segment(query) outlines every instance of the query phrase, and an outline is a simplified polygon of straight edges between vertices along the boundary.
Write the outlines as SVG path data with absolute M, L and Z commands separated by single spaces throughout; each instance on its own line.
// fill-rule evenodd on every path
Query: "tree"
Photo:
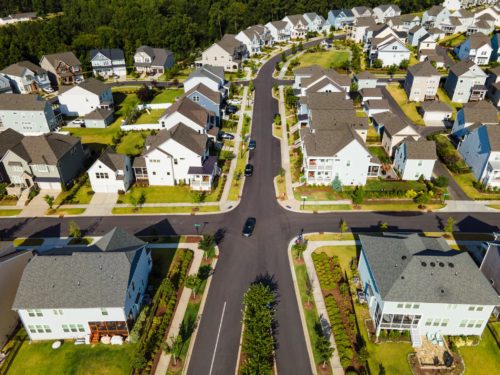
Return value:
M 146 201 L 146 192 L 143 190 L 142 190 L 137 200 L 137 203 L 140 208 Z
M 341 67 L 342 65 L 342 69 L 343 69 L 347 72 L 349 72 L 351 68 L 351 62 L 348 58 L 347 60 L 343 61 Z
M 339 228 L 342 234 L 346 232 L 348 230 L 348 226 L 346 221 L 343 219 L 341 219 L 339 224 Z
M 450 234 L 453 232 L 456 221 L 453 217 L 448 217 L 447 222 L 447 223 L 444 228 L 444 230 L 446 233 Z
M 82 234 L 80 228 L 75 221 L 70 221 L 69 224 L 69 237 L 75 238 L 76 239 L 80 239 L 82 238 Z
M 200 278 L 196 275 L 190 275 L 186 277 L 185 282 L 185 286 L 188 288 L 192 289 L 193 297 L 196 298 L 196 293 L 201 283 L 201 282 Z
M 48 195 L 49 194 L 45 195 L 43 199 L 44 199 L 47 204 L 48 204 L 49 208 L 50 209 L 52 210 L 55 199 L 54 196 Z
M 291 54 L 296 54 L 297 52 L 297 45 L 295 44 L 293 44 L 291 48 Z
M 129 199 L 129 203 L 134 207 L 134 211 L 137 211 L 139 203 L 138 204 L 138 200 L 134 195 L 130 195 Z
M 308 307 L 310 305 L 310 301 L 313 296 L 314 290 L 314 286 L 312 278 L 308 277 L 306 279 L 306 290 L 305 290 L 307 298 L 307 303 Z
M 362 186 L 357 186 L 352 195 L 352 200 L 355 205 L 358 206 L 364 202 L 364 190 Z
M 215 238 L 215 236 L 211 234 L 204 234 L 200 240 L 197 247 L 205 252 L 205 259 L 208 259 L 209 254 L 211 255 L 215 248 L 216 243 Z
M 357 92 L 359 89 L 358 83 L 354 82 L 352 84 L 351 82 L 350 91 L 352 93 Z
M 438 187 L 443 188 L 447 187 L 449 185 L 449 181 L 447 177 L 445 176 L 439 176 L 434 179 L 433 178 L 433 183 Z
M 298 48 L 297 46 L 298 51 L 303 51 L 304 49 L 303 43 L 301 40 L 298 44 Z
M 282 52 L 281 56 L 281 60 L 283 63 L 287 61 L 287 57 L 285 53 L 286 52 Z
M 407 59 L 405 59 L 401 61 L 399 65 L 399 68 L 405 70 L 407 69 L 409 65 L 409 60 Z
M 183 344 L 182 340 L 180 336 L 171 336 L 168 340 L 164 342 L 163 348 L 166 353 L 171 354 L 173 358 L 174 366 L 178 365 L 177 364 L 177 360 L 180 354 L 181 349 Z
M 254 91 L 254 87 L 253 80 L 250 80 L 248 84 L 248 90 L 249 92 L 253 92 Z
M 136 95 L 139 100 L 144 103 L 149 102 L 153 99 L 154 95 L 154 91 L 149 88 L 145 85 L 144 84 L 136 93 Z
M 302 256 L 302 255 L 307 248 L 307 244 L 304 240 L 303 242 L 297 243 L 293 245 L 293 249 L 297 254 L 298 259 L 300 260 Z
M 316 342 L 316 350 L 320 359 L 323 363 L 322 364 L 322 368 L 326 368 L 326 362 L 330 360 L 333 354 L 334 350 L 334 349 L 331 344 L 329 339 L 323 334 L 319 332 L 318 337 L 318 338 Z
M 398 69 L 399 68 L 395 65 L 392 65 L 387 68 L 387 72 L 391 77 L 395 74 Z
M 332 189 L 336 192 L 341 192 L 342 190 L 342 184 L 338 176 L 339 175 L 336 175 L 332 182 Z
M 379 59 L 375 59 L 372 63 L 372 67 L 376 69 L 382 68 L 383 64 L 382 60 Z
M 417 193 L 417 195 L 413 198 L 414 202 L 420 205 L 424 205 L 429 202 L 429 200 L 430 198 L 428 193 L 421 191 Z
M 388 223 L 386 222 L 380 222 L 379 224 L 379 228 L 381 232 L 386 232 L 388 229 Z

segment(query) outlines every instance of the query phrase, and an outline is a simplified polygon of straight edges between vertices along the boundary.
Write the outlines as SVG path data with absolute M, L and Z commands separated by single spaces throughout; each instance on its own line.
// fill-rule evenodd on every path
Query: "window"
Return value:
M 37 317 L 43 317 L 42 311 L 38 309 L 36 309 L 35 312 Z
M 479 328 L 483 325 L 483 321 L 482 320 L 478 320 L 477 322 L 476 320 L 475 328 Z
M 446 327 L 448 325 L 449 319 L 443 319 L 441 323 L 441 325 L 442 327 Z
M 427 319 L 425 323 L 425 326 L 430 326 L 432 322 L 432 319 Z
M 419 309 L 420 305 L 418 304 L 414 304 L 413 307 L 413 309 Z
M 46 325 L 43 326 L 46 333 L 50 333 L 52 332 L 50 326 Z
M 84 326 L 82 324 L 78 324 L 77 327 L 79 332 L 85 332 Z
M 398 303 L 397 306 L 397 308 L 403 308 L 404 305 L 402 303 Z
M 405 308 L 409 309 L 410 308 L 412 307 L 412 304 L 405 304 Z
M 33 169 L 38 172 L 48 172 L 49 170 L 47 165 L 33 165 Z
M 439 326 L 439 325 L 441 321 L 441 319 L 435 319 L 433 323 L 433 326 Z
M 108 179 L 109 177 L 108 173 L 100 172 L 96 172 L 96 178 L 99 179 Z
M 350 161 L 347 161 L 346 166 L 349 167 L 351 163 Z
M 482 306 L 478 306 L 476 309 L 476 311 L 483 311 L 483 307 Z
M 71 332 L 77 332 L 77 326 L 73 324 L 70 324 L 70 328 Z
M 101 308 L 101 313 L 103 316 L 107 316 L 108 314 L 108 312 L 106 308 Z
M 463 327 L 462 328 L 466 326 L 467 322 L 467 320 L 462 320 L 460 323 L 459 327 Z
M 174 159 L 174 164 L 177 165 L 178 164 L 178 160 L 176 159 Z
M 35 314 L 34 310 L 27 310 L 28 312 L 29 317 L 34 317 L 35 315 Z
M 54 309 L 53 311 L 54 315 L 63 315 L 63 310 L 59 309 L 58 310 Z
M 36 325 L 37 332 L 40 333 L 45 333 L 42 325 Z
M 468 309 L 468 311 L 474 311 L 475 309 L 475 307 L 473 306 L 469 306 Z
M 36 333 L 36 331 L 35 326 L 31 325 L 29 325 L 28 328 L 31 333 Z
M 63 332 L 69 332 L 69 326 L 67 325 L 62 325 Z
M 198 95 L 194 95 L 192 98 L 193 102 L 199 103 L 198 102 L 200 101 L 200 97 Z

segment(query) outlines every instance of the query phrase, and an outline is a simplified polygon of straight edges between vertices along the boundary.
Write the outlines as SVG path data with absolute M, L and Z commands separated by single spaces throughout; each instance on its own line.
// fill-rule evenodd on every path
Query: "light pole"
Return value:
M 197 235 L 199 235 L 199 229 L 201 226 L 201 224 L 194 224 L 194 226 L 196 230 Z
M 302 209 L 306 208 L 305 207 L 305 203 L 308 197 L 306 196 L 301 196 L 302 202 Z

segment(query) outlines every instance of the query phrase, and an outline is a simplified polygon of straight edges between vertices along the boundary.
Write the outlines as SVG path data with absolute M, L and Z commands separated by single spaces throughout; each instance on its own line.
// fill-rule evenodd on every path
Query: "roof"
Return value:
M 111 116 L 113 116 L 114 112 L 113 110 L 104 108 L 97 108 L 85 115 L 85 119 L 90 120 L 105 120 L 109 118 Z
M 136 52 L 137 53 L 143 52 L 144 53 L 151 57 L 152 63 L 135 63 L 135 65 L 142 66 L 163 67 L 166 63 L 168 58 L 174 54 L 170 51 L 163 48 L 155 48 L 144 45 L 138 48 Z
M 448 112 L 452 113 L 453 111 L 452 107 L 449 105 L 443 102 L 436 100 L 432 101 L 425 101 L 421 103 L 421 106 L 425 113 L 426 112 Z
M 396 12 L 401 12 L 400 7 L 394 4 L 383 4 L 374 8 L 374 9 L 378 9 L 377 8 L 385 12 L 387 10 L 392 7 Z
M 383 97 L 382 90 L 379 88 L 364 88 L 359 91 L 359 92 L 362 97 Z
M 192 78 L 199 77 L 206 77 L 218 83 L 222 81 L 223 83 L 224 79 L 224 69 L 225 68 L 217 66 L 205 65 L 204 66 L 196 68 L 188 77 L 186 80 L 187 81 Z
M 351 82 L 351 78 L 349 76 L 337 73 L 334 69 L 325 69 L 316 65 L 304 68 L 300 68 L 294 71 L 294 75 L 306 75 L 310 77 L 302 79 L 301 83 L 302 87 L 306 87 L 322 78 L 322 77 L 326 77 L 340 86 L 350 86 Z
M 220 92 L 212 90 L 200 82 L 199 84 L 195 86 L 184 94 L 183 97 L 188 96 L 195 92 L 197 92 L 201 94 L 210 100 L 214 103 L 218 105 L 220 105 L 221 101 L 221 97 Z
M 107 233 L 97 241 L 95 243 L 93 246 L 100 250 L 105 252 L 137 250 L 137 249 L 145 245 L 145 242 L 136 237 L 123 229 L 119 227 L 114 227 L 111 231 Z
M 94 78 L 89 78 L 77 85 L 71 86 L 61 86 L 59 93 L 61 94 L 70 91 L 75 88 L 79 87 L 83 89 L 96 95 L 99 95 L 111 88 L 102 82 Z
M 360 141 L 355 132 L 347 127 L 337 127 L 326 130 L 316 130 L 313 132 L 309 129 L 305 128 L 300 130 L 300 136 L 304 144 L 308 156 L 314 156 L 318 157 L 325 156 L 334 156 L 340 151 L 353 141 L 355 140 L 365 147 L 362 141 Z
M 424 138 L 422 138 L 416 141 L 411 137 L 407 137 L 402 143 L 406 146 L 406 159 L 429 160 L 437 160 L 436 145 L 434 141 L 429 141 Z
M 268 23 L 270 24 L 276 28 L 277 30 L 281 30 L 286 28 L 288 24 L 287 22 L 280 20 L 276 20 L 278 21 L 273 21 Z
M 372 109 L 390 109 L 390 106 L 388 100 L 384 99 L 379 99 L 381 100 L 374 99 L 376 100 L 367 100 L 365 104 L 367 108 Z
M 334 16 L 337 17 L 343 12 L 344 13 L 346 17 L 354 17 L 354 15 L 351 9 L 343 8 L 344 9 L 339 9 L 333 10 L 331 11 Z
M 108 148 L 99 156 L 98 160 L 114 171 L 123 170 L 127 157 L 126 155 L 116 153 L 115 151 L 109 148 Z
M 36 111 L 43 111 L 47 102 L 38 95 L 30 95 L 13 94 L 9 95 L 1 95 L 2 100 L 0 100 L 0 110 L 13 110 Z
M 0 140 L 1 138 L 0 147 L 0 159 L 2 158 L 7 151 L 13 147 L 21 142 L 24 137 L 23 135 L 14 130 L 10 128 L 8 128 L 2 132 L 0 132 Z
M 123 50 L 116 48 L 103 48 L 101 49 L 91 49 L 90 52 L 90 59 L 93 60 L 99 53 L 111 60 L 124 60 L 124 55 Z
M 81 65 L 80 61 L 77 58 L 73 53 L 74 52 L 67 51 L 69 52 L 63 52 L 45 55 L 42 56 L 42 60 L 44 58 L 48 60 L 50 64 L 54 67 L 58 66 L 60 62 L 61 62 L 69 66 L 77 66 Z
M 364 16 L 366 17 L 360 17 L 356 18 L 354 22 L 356 27 L 366 27 L 375 26 L 377 25 L 375 20 L 373 17 L 369 16 Z
M 431 8 L 426 11 L 426 13 L 430 16 L 437 16 L 441 11 L 445 9 L 443 6 L 439 5 L 433 5 Z
M 146 148 L 143 153 L 145 156 L 162 145 L 166 142 L 171 139 L 186 147 L 198 155 L 202 155 L 205 153 L 207 141 L 207 135 L 199 133 L 184 124 L 180 123 L 169 129 L 164 129 L 153 136 L 149 136 L 146 140 Z
M 411 73 L 415 78 L 415 76 L 422 77 L 440 76 L 440 74 L 437 70 L 428 60 L 421 62 L 412 66 L 411 66 L 407 69 L 409 73 Z
M 294 26 L 298 24 L 300 22 L 304 25 L 306 26 L 308 23 L 306 19 L 304 18 L 302 14 L 298 14 L 296 15 L 291 15 L 287 16 L 287 17 Z
M 498 124 L 498 112 L 496 108 L 492 103 L 485 101 L 479 101 L 475 102 L 464 103 L 462 110 L 464 117 L 465 123 L 471 123 L 480 122 L 484 124 Z
M 29 61 L 25 60 L 17 63 L 12 64 L 2 70 L 1 73 L 8 75 L 20 77 L 23 73 L 25 69 L 29 69 L 30 70 L 36 74 L 45 74 L 46 70 L 43 69 L 39 66 Z
M 308 106 L 309 110 L 322 110 L 347 110 L 354 111 L 354 106 L 352 100 L 345 99 L 345 93 L 323 92 L 318 93 L 314 92 L 310 92 L 304 97 L 304 101 Z
M 357 73 L 355 76 L 358 81 L 361 80 L 369 80 L 367 79 L 373 80 L 377 80 L 377 77 L 375 76 L 370 72 L 366 71 L 364 71 Z
M 215 167 L 216 167 L 217 163 L 217 157 L 215 156 L 209 156 L 204 162 L 202 166 L 201 167 L 191 166 L 190 166 L 188 170 L 188 174 L 193 175 L 193 174 L 204 175 L 212 175 Z
M 467 252 L 452 250 L 443 238 L 437 238 L 421 237 L 416 234 L 406 235 L 387 234 L 383 236 L 360 235 L 359 239 L 371 273 L 381 296 L 385 301 L 458 304 L 495 305 L 500 301 L 497 294 L 475 264 Z
M 47 134 L 34 136 L 25 136 L 20 143 L 11 148 L 12 152 L 21 157 L 32 164 L 39 164 L 54 165 L 71 149 L 76 145 L 80 143 L 80 139 L 72 136 L 56 133 L 51 133 Z
M 396 134 L 408 126 L 399 116 L 391 112 L 382 112 L 384 113 L 373 114 L 373 118 L 379 125 L 383 125 L 385 132 L 392 136 Z
M 458 62 L 451 66 L 450 71 L 454 73 L 456 76 L 460 76 L 470 71 L 473 66 L 477 65 L 472 61 L 468 59 L 467 60 L 463 60 Z
M 234 54 L 236 49 L 240 47 L 242 43 L 234 37 L 236 36 L 232 34 L 225 34 L 221 40 L 215 43 L 216 44 L 218 45 L 227 52 L 232 55 Z
M 491 46 L 490 38 L 487 36 L 481 33 L 476 33 L 469 36 L 470 44 L 470 48 L 473 49 L 477 49 L 485 45 L 487 45 Z
M 162 117 L 171 115 L 176 112 L 180 113 L 197 124 L 204 128 L 208 122 L 209 116 L 209 112 L 204 108 L 198 104 L 184 97 L 176 102 L 172 105 L 166 109 Z
M 357 117 L 354 110 L 320 109 L 315 109 L 310 111 L 310 128 L 317 130 L 326 130 L 338 128 L 367 129 L 368 127 L 368 118 L 364 117 Z

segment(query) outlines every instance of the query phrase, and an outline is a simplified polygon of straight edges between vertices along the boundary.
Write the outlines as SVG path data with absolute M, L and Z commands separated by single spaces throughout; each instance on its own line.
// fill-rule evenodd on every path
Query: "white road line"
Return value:
M 211 375 L 213 368 L 217 348 L 220 334 L 224 316 L 226 306 L 226 302 L 225 300 L 223 308 L 220 322 L 217 336 L 214 350 L 210 368 L 209 375 Z

